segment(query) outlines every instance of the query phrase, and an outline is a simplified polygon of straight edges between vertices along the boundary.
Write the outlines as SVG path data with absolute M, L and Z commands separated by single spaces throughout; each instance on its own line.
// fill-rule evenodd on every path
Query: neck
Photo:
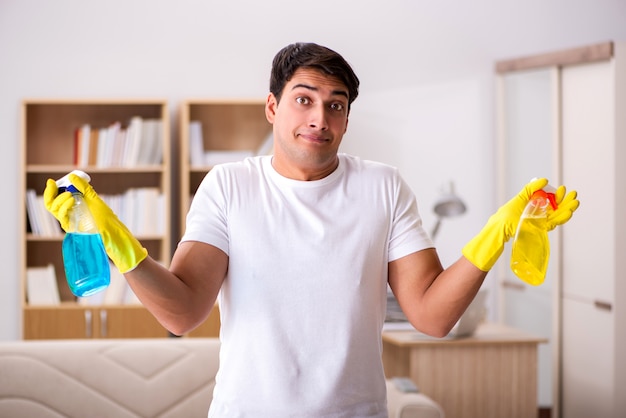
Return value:
M 319 180 L 326 177 L 335 171 L 339 164 L 339 158 L 335 155 L 331 162 L 323 167 L 307 168 L 309 167 L 299 167 L 295 165 L 282 164 L 279 158 L 272 157 L 272 166 L 281 176 L 291 179 L 301 181 L 312 181 Z

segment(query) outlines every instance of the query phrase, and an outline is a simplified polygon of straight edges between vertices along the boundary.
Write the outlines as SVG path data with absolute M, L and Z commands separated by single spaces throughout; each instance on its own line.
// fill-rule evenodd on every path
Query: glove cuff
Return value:
M 462 254 L 474 265 L 481 270 L 487 272 L 493 267 L 503 251 L 505 243 L 508 239 L 507 235 L 501 226 L 496 222 L 488 222 L 486 226 L 471 240 L 463 247 Z
M 148 255 L 148 251 L 141 245 L 141 243 L 124 228 L 124 233 L 117 231 L 114 236 L 107 230 L 101 232 L 105 246 L 106 251 L 109 257 L 121 273 L 126 273 L 131 271 L 137 267 Z

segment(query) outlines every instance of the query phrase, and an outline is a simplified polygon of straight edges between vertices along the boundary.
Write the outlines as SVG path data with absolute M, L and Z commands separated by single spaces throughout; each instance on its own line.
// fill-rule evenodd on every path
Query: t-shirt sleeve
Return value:
M 396 201 L 393 221 L 389 244 L 389 261 L 393 261 L 415 252 L 428 248 L 434 248 L 434 244 L 423 226 L 421 217 L 419 213 L 416 198 L 414 194 L 406 182 L 398 176 L 398 184 Z
M 197 241 L 206 243 L 214 246 L 229 254 L 229 239 L 227 219 L 227 211 L 228 193 L 226 175 L 220 166 L 216 166 L 206 175 L 197 190 L 194 196 L 188 213 L 186 217 L 186 222 L 185 231 L 180 242 L 191 241 Z

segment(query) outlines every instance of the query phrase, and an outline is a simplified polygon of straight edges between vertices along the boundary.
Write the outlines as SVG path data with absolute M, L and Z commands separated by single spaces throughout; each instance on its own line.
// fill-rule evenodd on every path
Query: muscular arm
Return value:
M 414 327 L 428 334 L 439 336 L 445 336 L 458 320 L 477 293 L 487 273 L 493 266 L 502 252 L 505 244 L 514 234 L 521 215 L 533 193 L 547 185 L 547 179 L 536 179 L 527 184 L 518 194 L 501 207 L 489 219 L 483 229 L 462 249 L 463 256 L 451 266 L 444 270 L 434 249 L 418 251 L 388 264 L 388 281 L 403 311 Z M 547 230 L 551 230 L 569 220 L 579 205 L 576 191 L 566 194 L 565 186 L 559 186 L 556 190 L 555 199 L 557 208 L 548 212 L 546 223 Z
M 127 281 L 141 302 L 157 319 L 163 326 L 175 335 L 182 335 L 199 325 L 207 318 L 216 301 L 217 296 L 226 274 L 228 265 L 228 257 L 224 252 L 213 246 L 201 242 L 189 241 L 180 244 L 175 253 L 169 270 L 151 258 L 147 258 L 131 271 L 125 274 Z
M 410 322 L 417 329 L 425 333 L 439 337 L 445 336 L 453 327 L 477 293 L 487 273 L 479 269 L 463 257 L 446 269 L 443 269 L 435 249 L 425 249 L 411 254 L 389 263 L 388 270 L 389 274 L 388 282 L 400 306 Z
M 96 222 L 109 257 L 126 278 L 136 295 L 161 324 L 174 334 L 181 335 L 196 327 L 206 319 L 214 305 L 228 268 L 228 256 L 216 247 L 196 241 L 188 241 L 180 244 L 175 253 L 169 270 L 148 256 L 148 252 L 105 202 L 98 195 L 85 178 L 72 173 L 68 176 L 72 183 L 82 194 Z M 48 179 L 44 193 L 44 202 L 48 211 L 59 221 L 63 229 L 67 231 L 69 222 L 69 210 L 75 201 L 70 192 L 59 193 L 55 180 Z

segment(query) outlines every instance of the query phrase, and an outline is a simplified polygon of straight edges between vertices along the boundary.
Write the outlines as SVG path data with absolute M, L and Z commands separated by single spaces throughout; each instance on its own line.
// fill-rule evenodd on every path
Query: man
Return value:
M 533 181 L 493 216 L 482 231 L 463 250 L 464 256 L 444 270 L 432 242 L 423 228 L 414 196 L 395 168 L 337 152 L 347 127 L 350 105 L 358 94 L 359 81 L 347 62 L 336 52 L 315 44 L 296 43 L 281 50 L 274 59 L 265 113 L 274 130 L 275 154 L 217 166 L 209 172 L 198 189 L 187 217 L 186 231 L 167 270 L 148 256 L 146 251 L 83 179 L 71 177 L 95 216 L 110 258 L 123 273 L 141 301 L 167 329 L 180 336 L 203 322 L 219 297 L 222 327 L 220 366 L 209 417 L 385 417 L 387 413 L 384 375 L 381 360 L 381 332 L 385 314 L 386 288 L 389 284 L 408 319 L 417 329 L 435 336 L 445 336 L 470 303 L 516 227 L 520 215 L 531 194 L 548 183 L 545 179 Z M 54 181 L 49 180 L 44 194 L 47 207 L 65 227 L 72 199 L 66 192 L 58 195 Z M 578 206 L 575 191 L 566 196 L 562 186 L 556 196 L 561 206 L 549 215 L 550 229 L 567 221 Z

